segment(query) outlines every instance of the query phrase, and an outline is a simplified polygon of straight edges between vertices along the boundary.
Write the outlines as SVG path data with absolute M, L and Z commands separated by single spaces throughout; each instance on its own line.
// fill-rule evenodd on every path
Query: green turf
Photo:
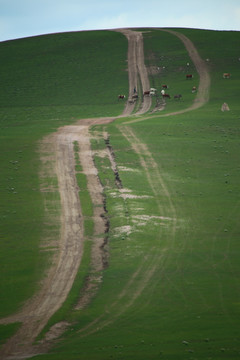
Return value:
M 127 50 L 127 40 L 123 35 L 116 32 L 104 31 L 55 34 L 4 42 L 0 44 L 1 83 L 0 96 L 0 148 L 1 175 L 0 182 L 1 200 L 0 209 L 1 231 L 1 263 L 2 269 L 0 273 L 1 316 L 5 316 L 17 310 L 24 300 L 31 296 L 36 289 L 36 284 L 49 260 L 47 252 L 39 253 L 39 245 L 45 226 L 43 197 L 40 191 L 39 173 L 40 165 L 38 150 L 38 142 L 47 134 L 54 131 L 62 125 L 73 123 L 80 118 L 88 117 L 117 115 L 123 110 L 123 103 L 118 103 L 117 94 L 127 90 L 128 82 L 125 59 Z M 92 212 L 88 207 L 87 212 Z
M 167 32 L 153 29 L 153 30 L 144 34 L 144 48 L 146 57 L 145 64 L 151 69 L 149 75 L 151 86 L 157 89 L 157 97 L 152 97 L 153 101 L 153 110 L 157 99 L 161 101 L 161 95 L 162 85 L 166 85 L 169 87 L 164 91 L 172 97 L 166 100 L 166 105 L 162 113 L 179 110 L 190 106 L 196 95 L 196 93 L 192 94 L 192 87 L 198 85 L 199 77 L 194 65 L 188 53 L 187 53 L 184 45 L 179 38 Z M 193 74 L 193 79 L 189 80 L 186 80 L 186 74 Z M 174 96 L 179 94 L 183 97 L 179 100 L 174 99 Z
M 94 127 L 91 133 L 100 135 L 92 140 L 93 150 L 103 149 L 107 146 L 100 134 L 103 130 L 108 132 L 122 186 L 133 196 L 123 197 L 115 181 L 108 158 L 95 157 L 95 163 L 99 171 L 99 177 L 103 186 L 110 226 L 108 237 L 109 255 L 109 266 L 105 269 L 100 290 L 91 303 L 84 311 L 74 311 L 73 306 L 80 290 L 83 273 L 75 284 L 66 304 L 48 324 L 65 319 L 73 324 L 59 343 L 47 354 L 39 355 L 34 359 L 51 360 L 90 360 L 122 359 L 127 360 L 159 359 L 200 360 L 239 359 L 240 351 L 239 324 L 239 219 L 239 119 L 239 68 L 238 55 L 239 32 L 220 32 L 185 29 L 179 29 L 193 41 L 203 58 L 210 60 L 211 82 L 210 102 L 200 109 L 173 117 L 151 117 L 144 121 L 123 125 L 128 119 L 118 120 L 112 124 Z M 169 90 L 181 89 L 184 94 L 183 103 L 169 102 L 165 111 L 169 112 L 182 106 L 187 107 L 192 100 L 183 71 L 178 68 L 188 61 L 188 57 L 180 40 L 169 34 L 155 30 L 145 34 L 145 57 L 154 67 L 162 57 L 167 65 L 163 80 L 170 85 Z M 149 152 L 142 151 L 139 157 L 132 145 L 135 141 L 141 150 L 144 144 Z M 54 131 L 54 122 L 49 122 L 41 132 Z M 226 101 L 230 108 L 229 112 L 221 112 L 221 104 Z M 151 81 L 157 88 L 163 78 L 153 77 Z M 222 79 L 222 72 L 232 73 L 231 79 Z M 33 138 L 34 129 L 30 127 L 32 144 L 40 137 Z M 89 261 L 85 260 L 82 271 L 87 272 Z M 91 222 L 87 231 L 91 234 Z M 88 325 L 88 330 L 80 331 Z M 67 117 L 66 123 L 72 121 Z

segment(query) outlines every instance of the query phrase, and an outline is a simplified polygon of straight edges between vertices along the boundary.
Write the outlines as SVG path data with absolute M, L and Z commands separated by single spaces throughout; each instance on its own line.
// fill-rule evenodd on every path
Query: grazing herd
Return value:
M 125 95 L 118 95 L 118 99 L 124 99 L 125 97 Z
M 162 84 L 161 95 L 162 99 L 171 99 L 171 98 L 170 94 L 166 93 L 167 88 L 168 90 L 168 85 L 166 84 Z M 148 90 L 143 91 L 143 99 L 147 96 L 157 96 L 157 89 L 153 88 L 151 88 Z M 129 103 L 133 104 L 138 98 L 138 94 L 135 86 L 134 88 L 134 92 L 132 96 L 128 99 Z M 179 100 L 183 97 L 182 96 L 181 94 L 177 94 L 173 96 L 175 100 Z M 194 78 L 192 74 L 187 74 L 186 76 L 186 80 Z M 122 94 L 120 95 L 118 95 L 118 99 L 125 99 L 126 96 Z M 192 88 L 192 93 L 196 92 L 197 88 L 198 87 L 194 86 Z
M 223 73 L 223 78 L 224 78 L 227 79 L 225 78 L 229 79 L 231 75 L 230 73 Z
M 161 95 L 162 99 L 171 99 L 171 97 L 168 93 L 164 92 L 168 89 L 168 85 L 167 84 L 163 84 L 162 86 Z M 150 90 L 145 90 L 143 93 L 143 100 L 145 96 L 157 96 L 157 89 L 153 88 L 148 89 Z M 134 93 L 130 99 L 128 100 L 131 104 L 135 102 L 138 98 L 136 87 L 134 89 Z M 182 96 L 181 94 L 177 94 L 173 96 L 175 100 L 179 100 L 183 97 Z M 225 79 L 229 79 L 231 75 L 230 73 L 223 73 L 223 78 Z M 186 80 L 190 80 L 193 79 L 193 74 L 186 74 Z M 192 93 L 194 93 L 197 91 L 197 87 L 193 85 L 192 89 Z M 118 99 L 125 99 L 125 95 L 118 95 Z

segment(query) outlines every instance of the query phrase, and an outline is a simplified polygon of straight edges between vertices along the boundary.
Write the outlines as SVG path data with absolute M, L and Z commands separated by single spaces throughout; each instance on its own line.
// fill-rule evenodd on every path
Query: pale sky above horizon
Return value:
M 194 28 L 216 30 L 240 30 L 240 0 L 202 0 L 200 1 L 188 0 L 96 0 L 0 0 L 0 41 L 52 33 L 88 30 L 113 29 L 123 27 L 177 27 Z

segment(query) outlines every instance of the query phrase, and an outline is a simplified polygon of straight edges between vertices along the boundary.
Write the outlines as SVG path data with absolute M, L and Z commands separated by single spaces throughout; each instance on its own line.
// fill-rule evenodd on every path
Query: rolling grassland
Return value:
M 80 118 L 99 116 L 116 115 L 123 110 L 123 104 L 118 102 L 117 95 L 127 89 L 126 55 L 127 49 L 127 41 L 122 35 L 114 32 L 100 32 L 95 35 L 91 32 L 58 34 L 10 41 L 1 43 L 1 106 L 0 110 L 1 126 L 1 257 L 1 317 L 5 317 L 18 311 L 22 305 L 37 289 L 39 281 L 52 260 L 52 253 L 58 246 L 54 241 L 59 235 L 59 226 L 60 202 L 57 181 L 48 170 L 52 160 L 46 145 L 41 145 L 43 137 L 61 126 L 72 123 Z M 14 325 L 5 325 L 3 329 L 2 340 L 7 332 Z M 42 146 L 46 151 L 41 160 L 39 150 Z M 111 57 L 111 61 L 105 58 L 106 52 Z M 103 80 L 103 75 L 107 80 L 108 88 Z M 44 172 L 41 166 L 44 162 Z
M 93 156 L 104 198 L 104 217 L 107 222 L 105 233 L 106 266 L 101 272 L 101 280 L 90 302 L 79 308 L 77 304 L 91 273 L 90 254 L 93 237 L 93 211 L 98 205 L 91 204 L 86 180 L 78 153 L 78 144 L 74 143 L 76 180 L 79 187 L 84 221 L 84 251 L 78 274 L 68 298 L 61 309 L 50 320 L 44 334 L 55 324 L 65 323 L 67 327 L 60 340 L 53 345 L 48 353 L 35 356 L 38 360 L 168 359 L 210 359 L 240 359 L 239 318 L 239 220 L 240 130 L 239 93 L 240 65 L 238 49 L 239 33 L 184 29 L 177 30 L 193 41 L 201 57 L 207 64 L 211 80 L 208 103 L 198 109 L 175 115 L 170 114 L 192 106 L 197 94 L 191 91 L 193 85 L 199 86 L 199 76 L 182 42 L 172 34 L 155 29 L 145 29 L 144 36 L 145 63 L 148 69 L 151 86 L 160 90 L 163 83 L 167 85 L 171 98 L 163 102 L 157 95 L 148 114 L 117 119 L 109 124 L 91 126 L 90 132 Z M 21 89 L 15 100 L 10 93 L 1 110 L 2 114 L 1 156 L 4 171 L 1 175 L 3 199 L 1 218 L 5 227 L 1 244 L 5 275 L 1 281 L 3 289 L 2 317 L 12 314 L 36 289 L 36 285 L 53 257 L 51 249 L 39 252 L 39 245 L 47 236 L 58 237 L 60 204 L 56 179 L 45 177 L 44 184 L 52 189 L 44 198 L 50 214 L 55 214 L 56 221 L 46 222 L 39 178 L 40 162 L 37 151 L 40 138 L 61 126 L 72 124 L 78 118 L 117 115 L 124 109 L 117 99 L 118 93 L 127 92 L 126 54 L 127 42 L 121 34 L 110 32 L 86 32 L 25 39 L 0 45 L 9 47 L 7 51 L 21 52 L 28 43 L 32 53 L 39 54 L 42 45 L 42 64 L 38 67 L 32 62 L 32 74 L 36 74 L 40 82 L 33 103 L 27 102 L 34 92 L 27 90 L 31 78 L 26 80 L 18 63 L 14 60 L 16 72 L 4 81 L 16 89 L 25 81 L 26 88 Z M 49 69 L 49 63 L 53 65 L 54 81 L 48 86 L 49 76 L 43 79 L 36 69 Z M 77 63 L 92 65 L 78 72 L 79 80 L 75 80 L 76 69 L 75 56 L 79 56 L 79 47 L 85 49 Z M 18 324 L 1 325 L 3 336 L 8 337 L 15 331 Z M 66 65 L 56 66 L 56 53 Z M 225 101 L 231 110 L 222 113 L 221 107 Z M 99 88 L 98 96 L 89 97 L 94 88 Z M 223 72 L 231 72 L 231 79 L 223 79 Z M 193 80 L 185 80 L 188 72 L 194 75 Z M 61 92 L 53 86 L 57 80 L 61 86 Z M 174 100 L 174 94 L 182 94 L 181 100 Z M 112 50 L 111 62 L 104 63 Z M 94 54 L 93 43 L 98 54 L 98 62 Z M 80 81 L 87 89 L 86 93 L 79 85 Z M 101 65 L 101 71 L 91 70 Z M 45 97 L 43 88 L 50 90 Z M 69 61 L 69 50 L 74 52 Z M 100 38 L 104 46 L 98 46 Z

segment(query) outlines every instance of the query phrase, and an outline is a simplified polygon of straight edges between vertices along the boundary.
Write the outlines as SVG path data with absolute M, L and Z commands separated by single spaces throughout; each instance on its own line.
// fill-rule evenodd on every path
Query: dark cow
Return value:
M 148 95 L 149 97 L 150 93 L 150 90 L 146 91 L 144 91 L 143 96 L 147 95 L 146 96 Z
M 162 87 L 163 89 L 167 89 L 169 87 L 165 84 L 163 84 Z
M 229 73 L 223 73 L 223 78 L 230 78 L 231 74 Z
M 171 98 L 169 94 L 162 94 L 162 98 L 169 98 L 170 99 Z
M 138 98 L 138 94 L 134 93 L 136 94 L 132 95 L 132 99 L 137 99 Z
M 124 99 L 125 97 L 125 95 L 118 95 L 118 99 Z
M 176 99 L 180 100 L 182 97 L 182 95 L 180 94 L 176 95 L 174 95 L 174 99 Z
M 136 92 L 135 95 L 134 93 L 130 99 L 129 98 L 129 103 L 132 104 L 133 104 L 137 101 L 138 97 L 138 95 Z
M 193 77 L 193 75 L 191 74 L 187 74 L 186 77 L 186 79 L 192 79 Z

